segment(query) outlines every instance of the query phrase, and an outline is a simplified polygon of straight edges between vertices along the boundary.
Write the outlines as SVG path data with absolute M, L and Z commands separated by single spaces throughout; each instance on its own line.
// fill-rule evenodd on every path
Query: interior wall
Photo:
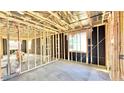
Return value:
M 7 58 L 11 59 L 13 59 L 9 61 L 11 61 L 11 65 L 13 65 L 14 66 L 14 62 L 18 61 L 17 64 L 19 63 L 19 66 L 18 66 L 21 70 L 20 69 L 20 73 L 23 73 L 31 70 L 32 69 L 36 68 L 42 65 L 42 64 L 46 64 L 54 60 L 58 59 L 59 55 L 59 44 L 55 44 L 58 43 L 58 37 L 56 36 L 54 39 L 55 40 L 54 43 L 53 41 L 54 40 L 50 38 L 53 34 L 51 35 L 51 32 L 47 31 L 45 31 L 39 32 L 42 34 L 38 34 L 32 36 L 32 35 L 31 31 L 30 31 L 26 33 L 27 37 L 28 38 L 23 39 L 21 38 L 22 34 L 17 36 L 19 37 L 19 39 L 15 38 L 14 40 L 18 40 L 22 41 L 20 45 L 19 44 L 20 48 L 20 51 L 18 52 L 19 54 L 18 53 L 19 60 L 17 60 L 17 52 L 14 53 Z M 7 42 L 5 38 L 3 43 L 3 40 L 0 35 L 0 57 L 2 52 L 3 53 L 2 49 L 4 48 L 4 54 L 7 54 Z M 54 50 L 58 50 L 53 52 L 55 52 L 54 54 L 56 59 L 52 59 L 53 51 Z M 14 68 L 13 67 L 9 67 L 9 68 L 13 68 L 10 70 L 16 71 L 16 69 L 12 69 Z M 29 48 L 30 44 L 29 43 L 31 39 L 31 49 Z M 34 34 L 36 33 L 35 31 L 37 30 L 32 29 L 34 33 Z M 14 74 L 12 73 L 9 75 L 7 75 L 7 77 L 11 75 Z M 6 57 L 7 56 L 4 56 L 4 60 Z M 58 35 L 58 34 L 54 34 L 55 35 L 53 36 L 57 35 Z M 0 67 L 0 72 L 1 70 L 1 66 Z M 13 38 L 9 38 L 12 39 L 13 41 Z M 9 34 L 12 35 L 12 34 L 13 33 Z M 55 47 L 52 46 L 54 45 Z M 52 44 L 51 42 L 52 42 L 53 42 Z M 3 44 L 4 42 L 4 46 Z M 1 58 L 0 60 L 1 61 Z M 1 65 L 1 63 L 0 64 Z

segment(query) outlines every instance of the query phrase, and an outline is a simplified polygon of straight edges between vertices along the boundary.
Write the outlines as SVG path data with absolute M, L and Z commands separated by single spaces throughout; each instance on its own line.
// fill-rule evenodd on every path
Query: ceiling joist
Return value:
M 1 16 L 0 14 L 0 17 L 7 20 L 7 21 L 11 21 L 16 22 L 20 24 L 21 22 L 21 24 L 25 24 L 25 25 L 29 26 L 40 29 L 47 31 L 55 32 L 56 31 L 45 29 L 47 28 L 42 28 L 42 27 L 35 24 L 32 24 L 25 21 L 13 18 L 8 16 L 9 17 L 5 16 Z
M 69 26 L 67 27 L 74 28 L 70 26 L 67 22 L 63 20 L 56 14 L 51 11 L 48 11 L 49 13 L 62 22 L 67 25 Z
M 54 22 L 47 18 L 46 18 L 39 14 L 34 12 L 25 12 L 32 16 L 38 19 L 39 18 L 41 20 L 47 21 L 49 24 L 53 25 L 59 29 L 64 30 L 68 30 Z

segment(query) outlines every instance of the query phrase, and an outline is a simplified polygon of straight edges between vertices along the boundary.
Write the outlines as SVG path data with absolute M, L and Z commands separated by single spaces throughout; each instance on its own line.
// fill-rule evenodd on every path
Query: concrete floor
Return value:
M 108 80 L 106 81 L 110 80 L 109 75 L 108 73 L 97 69 L 96 68 L 87 66 L 88 65 L 79 64 L 71 62 L 67 62 L 59 61 L 60 62 L 55 62 L 39 68 L 23 74 L 15 77 L 9 80 L 10 81 L 77 81 L 75 80 L 80 81 L 101 81 Z

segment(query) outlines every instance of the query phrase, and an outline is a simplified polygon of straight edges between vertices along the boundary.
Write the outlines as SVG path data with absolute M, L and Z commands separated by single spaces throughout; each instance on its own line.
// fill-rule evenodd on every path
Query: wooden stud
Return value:
M 41 54 L 41 64 L 43 64 L 43 52 L 42 48 L 43 44 L 42 45 L 43 39 L 42 40 L 43 36 L 43 32 L 41 32 L 40 36 L 41 34 L 40 38 L 40 42 Z
M 82 42 L 81 41 L 81 37 L 82 39 L 81 34 L 83 32 L 80 32 L 80 49 L 81 51 L 81 46 L 82 48 L 81 44 Z M 82 63 L 82 53 L 80 52 L 80 60 Z
M 56 61 L 57 59 L 57 34 L 55 34 L 55 38 L 56 44 Z
M 54 54 L 55 56 L 54 50 L 55 52 L 54 47 L 55 47 L 54 44 L 55 44 L 54 39 L 54 35 L 52 35 L 53 37 L 53 61 L 55 59 Z
M 2 73 L 1 64 L 1 60 L 2 56 L 0 54 L 0 82 L 2 78 Z M 1 52 L 1 51 L 0 50 L 0 52 Z
M 77 40 L 78 37 L 77 36 L 78 33 L 76 33 L 76 44 L 80 41 Z M 76 63 L 77 61 L 77 52 L 79 51 L 75 51 L 76 55 Z M 76 45 L 76 49 L 77 49 L 77 45 Z
M 48 36 L 49 40 L 48 38 L 49 49 L 49 53 L 48 51 L 49 55 L 49 63 L 51 60 L 50 56 L 51 57 L 50 51 L 51 47 L 50 43 L 51 45 L 50 33 L 48 31 Z
M 8 54 L 7 59 L 8 61 L 7 66 L 8 70 L 7 73 L 8 71 L 7 75 L 11 75 L 11 69 L 10 58 L 10 54 L 9 50 L 10 52 L 10 47 L 9 42 L 10 38 L 9 29 L 10 31 L 9 22 L 7 19 L 7 25 L 6 23 L 7 27 L 7 56 Z
M 56 56 L 58 60 L 58 34 L 56 34 L 56 53 L 57 55 Z
M 48 33 L 49 35 L 49 63 L 51 60 L 51 42 L 50 33 Z
M 46 62 L 46 55 L 45 57 L 46 53 L 46 41 L 45 43 L 46 39 L 45 33 L 47 32 L 43 31 L 43 63 Z
M 90 56 L 91 62 L 90 62 L 92 65 L 92 30 L 91 28 L 90 35 L 90 49 L 91 47 L 90 52 L 90 54 L 91 58 Z
M 73 61 L 73 52 L 71 50 L 71 61 Z M 72 40 L 72 46 L 73 44 L 73 38 Z
M 64 52 L 64 61 L 65 59 L 65 33 L 63 33 L 63 37 L 64 41 L 63 39 L 63 44 L 64 48 L 63 46 Z
M 83 53 L 81 53 L 81 61 L 83 64 Z M 82 41 L 81 39 L 81 43 L 84 43 Z M 82 39 L 82 34 L 81 37 Z M 82 45 L 81 47 L 83 47 Z M 83 33 L 83 32 L 82 31 L 82 33 Z
M 62 33 L 61 34 L 61 58 L 63 58 L 63 46 L 62 39 L 63 41 Z
M 88 30 L 86 33 L 86 48 L 87 46 L 86 51 L 86 64 L 88 64 Z
M 99 67 L 99 28 L 97 26 L 97 64 Z
M 2 37 L 0 35 L 0 82 L 2 78 L 2 72 L 1 65 L 2 61 L 1 63 L 3 53 L 2 55 Z
M 60 38 L 58 33 L 58 59 L 60 59 Z
M 124 55 L 124 12 L 120 12 L 120 29 L 121 27 L 120 32 L 120 55 Z M 121 80 L 124 80 L 124 59 L 120 59 L 120 67 L 121 71 L 120 69 L 121 75 L 120 76 Z
M 47 62 L 49 62 L 49 50 L 48 39 L 49 41 L 48 36 L 48 31 L 46 31 L 46 39 L 47 37 L 46 42 L 46 47 L 47 53 L 46 51 L 47 56 L 46 54 Z
M 19 23 L 17 27 L 18 33 L 17 31 L 18 37 L 18 49 L 19 57 L 19 61 L 20 65 L 19 63 L 20 68 L 20 72 L 21 74 L 22 66 L 21 62 L 22 64 L 21 60 L 22 62 L 21 57 L 21 48 L 20 41 L 21 43 L 20 38 L 20 26 Z
M 35 31 L 33 31 L 35 35 L 35 68 L 36 66 L 36 62 L 37 58 L 36 55 L 37 57 L 36 50 L 37 46 L 36 41 L 37 37 L 36 39 L 36 32 L 35 27 L 33 30 Z
M 111 41 L 106 41 L 105 44 L 105 54 L 106 52 L 105 57 L 107 59 L 105 59 L 107 70 L 108 72 L 109 70 L 109 59 L 108 61 L 109 57 L 109 51 L 108 53 L 109 49 L 109 42 Z M 109 27 L 107 22 L 106 24 L 105 22 L 105 40 L 108 39 L 109 34 L 108 31 L 109 31 L 108 28 Z
M 28 71 L 29 69 L 29 34 L 30 34 L 29 30 L 30 32 L 29 28 L 31 27 L 27 26 L 28 30 L 27 28 L 28 34 L 28 41 L 27 45 L 28 49 L 27 47 L 28 58 L 27 56 L 28 64 Z
M 68 62 L 70 60 L 70 56 L 69 47 L 69 34 L 67 34 L 68 44 Z

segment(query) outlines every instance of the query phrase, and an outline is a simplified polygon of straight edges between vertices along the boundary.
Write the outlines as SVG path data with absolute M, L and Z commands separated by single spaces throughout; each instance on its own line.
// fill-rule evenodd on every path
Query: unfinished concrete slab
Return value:
M 108 73 L 97 68 L 85 65 L 72 62 L 68 62 L 58 61 L 47 65 L 31 71 L 18 76 L 11 79 L 8 81 L 99 81 L 110 80 L 109 75 Z

